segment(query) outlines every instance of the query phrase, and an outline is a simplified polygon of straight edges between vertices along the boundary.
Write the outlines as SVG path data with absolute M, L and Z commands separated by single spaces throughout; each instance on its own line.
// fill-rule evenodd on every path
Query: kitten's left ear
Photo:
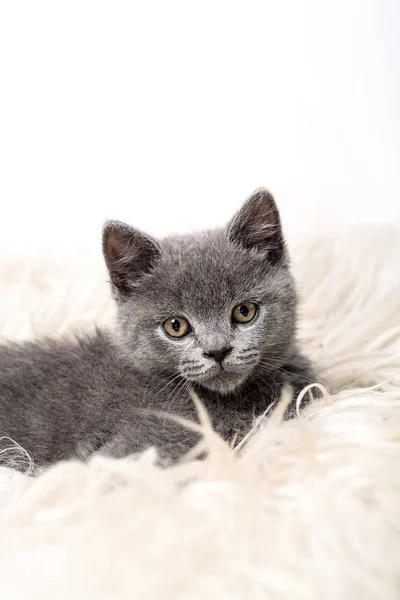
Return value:
M 285 245 L 278 210 L 273 197 L 267 189 L 260 188 L 252 194 L 232 220 L 228 228 L 228 240 L 249 249 L 255 250 L 265 254 L 269 262 L 275 263 L 282 259 L 285 255 Z

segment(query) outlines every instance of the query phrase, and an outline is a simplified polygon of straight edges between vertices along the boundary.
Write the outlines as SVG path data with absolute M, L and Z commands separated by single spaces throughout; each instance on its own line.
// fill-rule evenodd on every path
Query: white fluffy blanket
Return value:
M 12 599 L 218 599 L 392 599 L 400 598 L 400 239 L 396 231 L 383 229 L 343 232 L 330 239 L 314 237 L 291 249 L 303 299 L 299 339 L 305 350 L 319 366 L 330 393 L 289 422 L 280 422 L 281 404 L 274 408 L 268 421 L 259 427 L 239 453 L 215 436 L 205 420 L 204 432 L 210 455 L 204 462 L 194 460 L 163 471 L 154 464 L 154 451 L 122 460 L 93 459 L 89 464 L 61 463 L 35 479 L 2 467 L 0 482 L 0 597 Z M 97 323 L 108 323 L 111 313 L 105 274 L 99 261 L 54 261 L 46 257 L 28 264 L 7 262 L 1 266 L 0 331 L 4 336 L 21 339 L 44 334 L 69 335 Z M 22 452 L 9 441 L 1 458 L 10 464 Z

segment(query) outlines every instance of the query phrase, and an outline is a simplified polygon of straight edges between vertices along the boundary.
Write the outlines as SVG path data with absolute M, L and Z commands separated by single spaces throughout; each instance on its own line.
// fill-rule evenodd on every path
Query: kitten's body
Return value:
M 165 411 L 196 420 L 196 411 L 188 393 L 190 388 L 196 391 L 205 404 L 215 428 L 226 439 L 245 435 L 255 418 L 278 398 L 284 383 L 292 385 L 296 393 L 315 378 L 309 363 L 298 351 L 295 344 L 296 295 L 283 242 L 278 213 L 270 195 L 262 191 L 252 197 L 227 229 L 194 236 L 184 236 L 156 242 L 127 226 L 111 223 L 105 229 L 104 250 L 118 307 L 117 328 L 112 332 L 99 332 L 76 342 L 55 341 L 12 344 L 0 347 L 0 435 L 9 436 L 23 447 L 39 467 L 72 456 L 85 457 L 98 450 L 114 456 L 122 456 L 155 445 L 164 457 L 177 458 L 192 447 L 197 440 L 196 435 L 165 417 Z M 232 308 L 245 301 L 255 304 L 258 313 L 250 323 L 232 322 Z M 191 324 L 185 336 L 173 337 L 166 334 L 165 321 L 174 316 Z M 225 353 L 222 359 L 216 357 L 221 347 Z
M 165 411 L 196 420 L 196 412 L 183 377 L 171 381 L 162 376 L 144 377 L 123 358 L 111 335 L 100 331 L 78 341 L 46 341 L 0 347 L 1 433 L 17 441 L 30 455 L 38 467 L 63 459 L 74 457 L 85 458 L 97 450 L 116 457 L 142 450 L 153 445 L 157 447 L 163 457 L 177 458 L 192 447 L 197 440 L 197 436 L 164 416 Z M 237 441 L 249 430 L 255 417 L 261 414 L 270 403 L 278 398 L 283 383 L 292 384 L 297 391 L 312 380 L 313 375 L 305 359 L 297 355 L 289 359 L 284 369 L 277 374 L 255 373 L 238 392 L 223 395 L 193 386 L 200 395 L 218 432 L 226 439 L 232 439 L 237 433 Z

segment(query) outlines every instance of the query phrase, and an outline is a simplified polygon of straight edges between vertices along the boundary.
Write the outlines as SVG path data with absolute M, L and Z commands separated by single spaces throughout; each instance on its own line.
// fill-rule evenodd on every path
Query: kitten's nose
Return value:
M 209 358 L 214 358 L 217 362 L 221 363 L 226 356 L 232 351 L 232 347 L 227 347 L 220 349 L 216 350 L 212 350 L 208 352 L 204 352 L 203 355 Z

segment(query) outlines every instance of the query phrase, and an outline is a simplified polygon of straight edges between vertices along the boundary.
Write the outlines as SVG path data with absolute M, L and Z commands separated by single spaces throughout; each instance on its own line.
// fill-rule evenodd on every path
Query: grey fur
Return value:
M 187 391 L 194 389 L 206 405 L 215 427 L 226 439 L 244 435 L 250 427 L 255 416 L 277 399 L 283 384 L 291 384 L 296 392 L 316 379 L 310 364 L 299 352 L 295 342 L 297 297 L 275 202 L 265 189 L 254 193 L 226 228 L 194 235 L 169 237 L 158 241 L 122 223 L 109 221 L 104 228 L 103 249 L 118 310 L 117 325 L 114 331 L 97 333 L 75 341 L 40 341 L 21 344 L 11 343 L 0 347 L 0 435 L 7 435 L 24 447 L 39 467 L 62 459 L 76 456 L 84 458 L 97 451 L 115 456 L 122 456 L 155 445 L 165 459 L 176 459 L 197 441 L 196 435 L 164 417 L 166 411 L 196 420 L 195 409 Z M 233 306 L 245 301 L 252 301 L 260 305 L 255 319 L 247 324 L 234 324 L 231 319 Z M 169 337 L 161 325 L 171 316 L 186 317 L 193 331 L 179 339 Z M 208 355 L 226 348 L 231 349 L 221 364 Z

